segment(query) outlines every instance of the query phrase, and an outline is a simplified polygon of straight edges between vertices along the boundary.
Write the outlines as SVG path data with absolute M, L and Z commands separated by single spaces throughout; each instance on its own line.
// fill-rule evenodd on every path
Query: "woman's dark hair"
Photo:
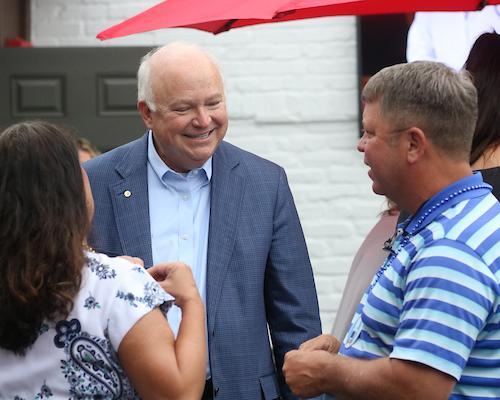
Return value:
M 73 307 L 73 300 L 80 287 L 84 257 L 82 247 L 89 225 L 82 174 L 78 159 L 74 137 L 48 122 L 32 121 L 12 125 L 0 134 L 0 347 L 21 354 L 35 342 L 44 321 L 52 321 L 59 317 L 65 318 Z
M 465 69 L 471 73 L 473 80 L 478 92 L 478 119 L 473 140 L 470 162 L 471 164 L 478 160 L 479 158 L 488 147 L 500 144 L 500 35 L 495 33 L 484 33 L 477 39 L 472 48 L 465 64 Z

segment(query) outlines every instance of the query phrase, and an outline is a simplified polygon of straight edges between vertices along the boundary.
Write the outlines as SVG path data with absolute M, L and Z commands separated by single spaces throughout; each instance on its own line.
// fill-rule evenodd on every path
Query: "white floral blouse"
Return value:
M 123 337 L 139 319 L 157 306 L 170 304 L 171 297 L 152 279 L 145 269 L 120 258 L 111 258 L 102 254 L 86 253 L 87 263 L 82 272 L 82 286 L 74 302 L 73 310 L 65 320 L 44 323 L 40 330 L 38 339 L 23 357 L 0 348 L 0 399 L 30 400 L 36 399 L 133 399 L 138 397 L 124 373 L 117 356 L 117 350 Z

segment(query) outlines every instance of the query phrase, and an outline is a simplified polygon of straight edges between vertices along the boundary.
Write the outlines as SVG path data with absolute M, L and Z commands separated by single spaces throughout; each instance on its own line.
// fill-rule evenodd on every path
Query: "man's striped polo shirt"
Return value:
M 500 399 L 500 205 L 491 192 L 491 187 L 483 183 L 480 172 L 452 184 L 427 201 L 411 219 L 399 225 L 400 233 L 393 244 L 391 254 L 363 298 L 340 350 L 340 354 L 363 359 L 388 357 L 419 362 L 452 376 L 458 381 L 449 399 Z

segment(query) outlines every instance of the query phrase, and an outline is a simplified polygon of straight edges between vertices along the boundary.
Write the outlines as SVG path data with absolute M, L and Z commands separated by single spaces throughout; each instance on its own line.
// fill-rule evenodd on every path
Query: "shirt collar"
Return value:
M 157 152 L 153 143 L 152 130 L 149 130 L 148 135 L 148 161 L 155 173 L 159 178 L 162 181 L 171 173 L 178 175 L 187 176 L 194 173 L 192 172 L 203 170 L 208 181 L 212 180 L 211 179 L 212 173 L 212 156 L 199 168 L 193 170 L 186 174 L 182 174 L 175 171 L 170 168 L 161 158 Z
M 407 233 L 413 232 L 413 234 L 422 229 L 434 220 L 446 210 L 464 200 L 484 195 L 487 192 L 491 192 L 491 186 L 484 183 L 480 172 L 474 172 L 473 175 L 467 176 L 451 184 L 433 196 L 424 203 L 414 215 L 400 225 Z

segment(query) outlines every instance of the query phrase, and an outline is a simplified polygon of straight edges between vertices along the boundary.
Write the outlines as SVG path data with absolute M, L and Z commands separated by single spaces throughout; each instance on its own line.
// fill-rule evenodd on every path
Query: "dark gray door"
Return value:
M 151 49 L 144 47 L 103 47 L 101 48 L 0 48 L 0 128 L 2 129 L 15 122 L 30 119 L 44 119 L 74 128 L 78 134 L 89 139 L 92 143 L 104 151 L 138 137 L 146 130 L 136 108 L 136 73 L 141 57 Z

